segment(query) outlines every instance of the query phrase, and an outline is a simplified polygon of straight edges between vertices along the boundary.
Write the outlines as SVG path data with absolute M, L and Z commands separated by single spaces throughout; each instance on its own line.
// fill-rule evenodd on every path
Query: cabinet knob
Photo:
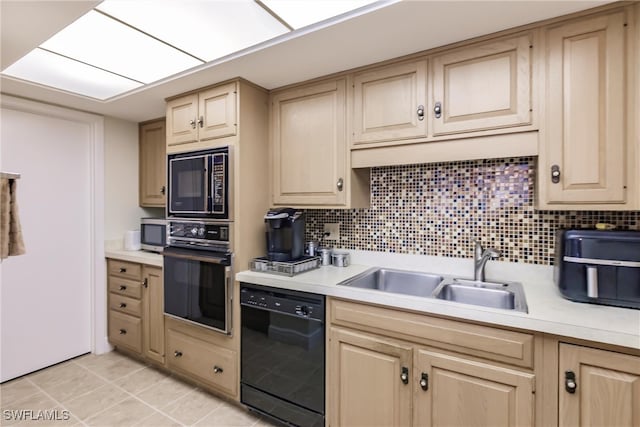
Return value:
M 126 308 L 127 304 L 122 302 L 122 303 L 119 304 L 119 307 L 122 308 Z
M 223 368 L 220 367 L 216 365 L 214 365 L 213 369 L 214 373 L 219 374 L 217 373 L 221 373 L 223 372 Z
M 557 165 L 552 165 L 551 168 L 551 180 L 553 184 L 559 183 L 561 174 L 560 169 L 561 168 Z
M 575 374 L 573 371 L 565 371 L 565 389 L 568 393 L 573 394 L 576 392 L 577 388 L 577 384 Z
M 127 289 L 127 286 L 125 285 L 120 285 L 119 290 L 123 291 Z
M 442 114 L 442 106 L 441 102 L 436 102 L 434 108 L 435 119 L 436 118 L 440 118 Z
M 400 377 L 403 384 L 408 384 L 409 378 L 409 371 L 407 367 L 402 367 L 401 375 Z
M 160 192 L 163 195 L 165 195 L 166 191 L 166 186 L 162 186 Z
M 148 288 L 148 278 L 145 278 L 142 283 L 142 285 L 144 288 Z
M 423 105 L 419 105 L 417 109 L 417 114 L 419 122 L 420 121 L 424 120 L 424 107 Z
M 202 127 L 203 129 L 204 118 L 203 116 L 200 116 L 199 120 L 198 118 L 198 123 L 201 129 Z
M 339 178 L 336 184 L 338 191 L 343 191 L 344 182 L 342 178 Z
M 428 389 L 428 374 L 422 372 L 420 381 L 419 383 L 422 390 L 427 391 Z
M 191 125 L 192 129 L 196 129 L 196 122 L 193 118 L 192 120 L 190 120 L 189 124 Z
M 177 350 L 175 351 L 174 352 L 174 357 L 178 358 L 182 356 L 182 352 Z
M 120 329 L 119 332 L 120 335 L 126 335 L 127 332 L 126 329 Z

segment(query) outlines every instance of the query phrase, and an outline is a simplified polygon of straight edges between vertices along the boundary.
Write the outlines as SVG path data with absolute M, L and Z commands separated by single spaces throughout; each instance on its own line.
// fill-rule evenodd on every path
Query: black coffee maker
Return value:
M 266 226 L 267 257 L 269 261 L 289 261 L 298 259 L 304 256 L 304 245 L 305 223 L 304 212 L 291 208 L 276 208 L 268 211 L 264 218 Z

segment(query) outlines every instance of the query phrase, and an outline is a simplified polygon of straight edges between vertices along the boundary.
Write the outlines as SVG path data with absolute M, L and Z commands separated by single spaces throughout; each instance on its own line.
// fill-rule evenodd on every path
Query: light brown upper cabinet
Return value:
M 531 80 L 532 36 L 528 34 L 494 41 L 485 42 L 435 55 L 430 60 L 432 68 L 433 98 L 429 114 L 432 119 L 434 136 L 515 126 L 527 125 L 531 123 Z
M 637 163 L 633 148 L 628 142 L 626 129 L 629 110 L 627 97 L 629 88 L 634 88 L 632 51 L 627 51 L 628 34 L 634 34 L 623 10 L 550 27 L 545 32 L 547 48 L 545 54 L 546 70 L 546 108 L 544 136 L 540 142 L 539 173 L 540 207 L 579 209 L 633 209 L 633 203 L 628 203 L 627 185 L 633 178 Z
M 167 145 L 172 146 L 235 135 L 237 131 L 236 108 L 237 82 L 231 82 L 196 93 L 169 100 L 167 102 Z
M 426 94 L 426 59 L 391 65 L 356 74 L 353 78 L 353 103 L 352 136 L 354 144 L 363 144 L 373 142 L 425 137 L 427 132 L 425 116 Z
M 139 205 L 143 207 L 164 207 L 166 203 L 166 140 L 165 119 L 139 124 Z
M 626 427 L 637 426 L 640 422 L 640 357 L 562 343 L 559 346 L 559 376 L 558 380 L 559 406 L 559 426 L 611 426 Z
M 271 116 L 272 204 L 301 207 L 309 206 L 340 207 L 352 207 L 369 205 L 369 171 L 364 169 L 359 172 L 351 170 L 346 135 L 346 79 L 340 79 L 320 82 L 309 85 L 273 92 L 271 96 Z

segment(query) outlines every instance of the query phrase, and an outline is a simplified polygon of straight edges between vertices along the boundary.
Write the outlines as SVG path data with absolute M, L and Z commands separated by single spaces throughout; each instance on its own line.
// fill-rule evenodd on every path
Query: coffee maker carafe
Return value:
M 295 260 L 304 256 L 304 245 L 305 223 L 304 212 L 291 208 L 276 208 L 268 211 L 264 218 L 266 227 L 267 257 L 269 261 L 288 261 Z

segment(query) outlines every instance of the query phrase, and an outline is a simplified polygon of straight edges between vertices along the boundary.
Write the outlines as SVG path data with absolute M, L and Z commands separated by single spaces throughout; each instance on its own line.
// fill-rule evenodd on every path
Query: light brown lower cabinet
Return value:
M 108 264 L 109 313 L 108 324 L 108 330 L 109 341 L 115 346 L 134 353 L 159 364 L 164 364 L 164 323 L 163 304 L 164 296 L 162 268 L 117 260 L 109 259 Z
M 603 426 L 629 427 L 640 425 L 640 357 L 575 345 L 560 343 L 559 350 L 558 392 L 559 396 L 559 426 Z
M 327 358 L 330 362 L 327 372 L 329 379 L 330 416 L 329 426 L 411 426 L 411 389 L 409 377 L 412 364 L 413 350 L 410 344 L 396 342 L 385 338 L 340 328 L 332 327 L 330 331 L 330 339 L 329 354 Z
M 534 425 L 535 377 L 532 372 L 525 372 L 459 355 L 454 355 L 429 348 L 376 335 L 334 326 L 330 328 L 329 362 L 329 426 L 530 426 Z
M 414 398 L 415 419 L 413 424 L 419 426 L 534 426 L 534 397 L 535 375 L 491 364 L 424 349 L 417 349 L 413 384 L 415 393 Z

